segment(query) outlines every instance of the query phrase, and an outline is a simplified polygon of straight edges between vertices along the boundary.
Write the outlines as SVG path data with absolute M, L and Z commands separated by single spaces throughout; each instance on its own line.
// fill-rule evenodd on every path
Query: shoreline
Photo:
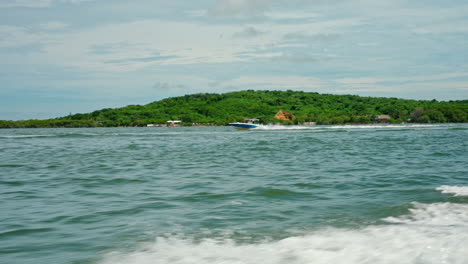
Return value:
M 153 127 L 141 126 L 82 126 L 70 127 L 66 126 L 54 127 L 0 127 L 0 130 L 17 129 L 65 129 L 88 128 L 145 128 L 149 129 L 162 128 L 172 129 L 177 128 L 192 128 L 215 127 L 231 127 L 228 125 L 209 125 L 185 126 L 157 126 Z M 468 124 L 468 122 L 464 122 L 456 123 L 452 122 L 450 123 L 363 123 L 341 124 L 328 124 L 306 125 L 299 125 L 301 124 L 294 125 L 272 124 L 264 125 L 267 127 L 313 127 L 336 126 L 377 126 L 375 125 L 384 126 L 413 125 L 425 125 L 429 126 L 436 125 L 455 125 Z

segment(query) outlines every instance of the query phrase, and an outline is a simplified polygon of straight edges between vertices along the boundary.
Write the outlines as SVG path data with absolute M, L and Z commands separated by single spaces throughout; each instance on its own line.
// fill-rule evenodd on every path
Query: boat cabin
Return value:
M 259 124 L 260 120 L 256 118 L 251 118 L 253 119 L 244 119 L 244 123 L 249 124 Z

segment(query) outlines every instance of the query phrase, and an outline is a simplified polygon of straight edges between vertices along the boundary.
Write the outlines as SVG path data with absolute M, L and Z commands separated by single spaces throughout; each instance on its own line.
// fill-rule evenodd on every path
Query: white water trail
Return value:
M 468 196 L 468 186 L 451 186 L 443 185 L 435 189 L 441 191 L 442 193 L 449 194 L 454 194 L 454 196 Z
M 309 129 L 313 129 L 322 128 L 320 127 L 310 126 L 306 126 L 288 125 L 261 125 L 254 129 L 261 130 L 298 130 Z
M 393 129 L 419 129 L 423 128 L 428 129 L 436 129 L 450 127 L 450 124 L 373 124 L 351 125 L 312 125 L 308 126 L 300 125 L 281 125 L 272 124 L 268 125 L 260 125 L 253 130 L 325 130 L 342 129 L 346 130 L 379 129 Z
M 357 263 L 410 264 L 422 263 L 426 264 L 439 263 L 464 264 L 468 263 L 468 205 L 464 204 L 441 203 L 427 204 L 414 203 L 409 215 L 382 219 L 389 224 L 369 226 L 361 229 L 326 228 L 300 236 L 294 236 L 277 241 L 264 241 L 248 244 L 239 244 L 231 239 L 207 239 L 200 241 L 175 237 L 161 238 L 132 253 L 116 252 L 107 256 L 101 263 L 106 264 L 154 264 L 193 264 L 198 263 L 247 264 L 269 263 L 274 264 L 301 264 L 308 263 L 319 264 L 340 263 L 353 264 Z

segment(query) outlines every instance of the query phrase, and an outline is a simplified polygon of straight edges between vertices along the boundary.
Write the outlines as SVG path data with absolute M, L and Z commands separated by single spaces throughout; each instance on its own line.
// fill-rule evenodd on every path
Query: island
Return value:
M 164 99 L 144 105 L 131 105 L 113 109 L 107 108 L 88 113 L 71 114 L 67 116 L 44 120 L 24 120 L 18 121 L 0 120 L 0 128 L 40 128 L 73 127 L 143 127 L 150 125 L 165 124 L 170 120 L 178 120 L 180 126 L 222 126 L 248 118 L 258 118 L 264 123 L 276 123 L 284 125 L 301 124 L 316 124 L 320 125 L 343 124 L 398 123 L 468 123 L 468 100 L 443 101 L 431 100 L 414 100 L 395 98 L 367 97 L 352 95 L 321 94 L 312 92 L 292 91 L 245 90 L 220 94 L 214 93 L 200 93 Z

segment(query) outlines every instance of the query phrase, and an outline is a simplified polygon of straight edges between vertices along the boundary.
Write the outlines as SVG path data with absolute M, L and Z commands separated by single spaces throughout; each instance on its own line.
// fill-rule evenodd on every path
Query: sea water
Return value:
M 122 263 L 135 264 L 164 263 L 224 263 L 228 264 L 259 263 L 468 263 L 468 124 L 445 124 L 441 125 L 391 125 L 276 127 L 257 130 L 239 131 L 226 127 L 23 129 L 0 130 L 0 263 L 94 263 L 99 264 Z

